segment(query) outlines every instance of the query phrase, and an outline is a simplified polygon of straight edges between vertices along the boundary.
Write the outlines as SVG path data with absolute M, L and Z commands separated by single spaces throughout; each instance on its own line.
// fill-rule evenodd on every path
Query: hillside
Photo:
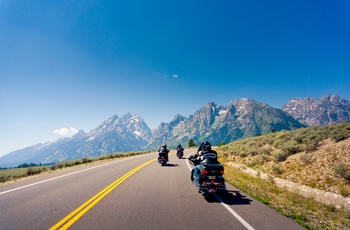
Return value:
M 283 131 L 262 136 L 239 140 L 226 145 L 219 148 L 220 153 L 224 156 L 226 163 L 232 162 L 237 164 L 242 164 L 272 176 L 284 179 L 303 185 L 339 194 L 346 196 L 350 196 L 350 123 L 343 123 L 341 124 L 306 128 L 290 131 Z M 341 176 L 342 172 L 345 175 Z
M 225 166 L 225 180 L 229 183 L 286 216 L 293 219 L 301 225 L 309 229 L 350 229 L 350 123 L 342 123 L 342 124 L 304 128 L 291 131 L 282 131 L 261 136 L 243 139 L 218 147 L 219 159 Z

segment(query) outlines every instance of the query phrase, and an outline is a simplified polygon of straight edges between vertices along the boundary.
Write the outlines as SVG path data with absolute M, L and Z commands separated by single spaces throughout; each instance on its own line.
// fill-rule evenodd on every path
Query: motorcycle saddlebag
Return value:
M 218 163 L 208 163 L 202 162 L 200 165 L 200 170 L 202 174 L 203 170 L 208 170 L 208 175 L 213 175 L 218 176 L 222 175 L 222 170 L 223 172 L 224 168 L 221 164 L 217 162 Z

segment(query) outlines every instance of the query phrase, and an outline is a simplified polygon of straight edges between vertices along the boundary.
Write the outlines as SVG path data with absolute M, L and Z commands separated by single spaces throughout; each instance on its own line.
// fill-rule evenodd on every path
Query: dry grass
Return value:
M 225 179 L 229 182 L 266 204 L 274 208 L 283 214 L 294 219 L 302 225 L 310 229 L 350 229 L 350 210 L 330 204 L 317 203 L 314 199 L 306 198 L 295 192 L 291 192 L 277 187 L 272 180 L 268 181 L 257 178 L 232 167 L 229 167 L 230 163 L 242 164 L 259 172 L 268 174 L 272 177 L 280 178 L 313 188 L 335 193 L 346 197 L 350 195 L 350 123 L 344 123 L 325 127 L 315 127 L 290 131 L 285 131 L 236 141 L 218 148 L 221 162 L 225 164 Z
M 306 198 L 296 192 L 293 192 L 282 189 L 272 182 L 247 174 L 236 168 L 225 165 L 225 180 L 241 190 L 249 194 L 261 202 L 273 208 L 282 214 L 293 219 L 298 223 L 308 229 L 350 229 L 350 210 L 338 209 L 333 205 L 326 205 L 316 201 L 311 198 Z

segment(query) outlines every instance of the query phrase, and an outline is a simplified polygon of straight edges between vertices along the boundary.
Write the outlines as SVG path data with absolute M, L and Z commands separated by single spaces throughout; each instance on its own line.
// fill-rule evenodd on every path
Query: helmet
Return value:
M 164 144 L 160 147 L 165 148 L 167 148 L 167 146 L 168 145 Z
M 209 142 L 205 142 L 203 145 L 202 150 L 207 151 L 211 150 L 211 144 Z

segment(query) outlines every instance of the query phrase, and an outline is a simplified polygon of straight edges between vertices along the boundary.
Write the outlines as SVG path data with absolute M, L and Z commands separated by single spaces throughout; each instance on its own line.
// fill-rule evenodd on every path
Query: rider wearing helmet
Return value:
M 217 157 L 217 152 L 211 149 L 211 145 L 207 140 L 206 142 L 202 142 L 198 149 L 197 154 L 198 154 L 197 159 L 197 160 L 201 160 L 202 162 L 203 158 L 203 155 L 207 153 L 214 153 Z
M 217 152 L 214 150 L 212 150 L 211 145 L 209 142 L 204 142 L 203 146 L 202 144 L 201 155 L 203 156 L 205 154 L 209 153 L 213 153 L 217 155 Z
M 167 149 L 167 145 L 166 144 L 162 144 L 160 148 L 158 149 L 159 157 L 158 157 L 159 159 L 161 154 L 165 154 L 165 157 L 168 161 L 168 156 L 169 150 Z
M 199 148 L 201 149 L 199 155 L 200 153 L 199 157 L 201 161 L 205 160 L 207 158 L 205 157 L 207 154 L 208 158 L 210 155 L 210 158 L 214 158 L 216 162 L 217 157 L 217 153 L 216 151 L 211 149 L 211 144 L 208 142 L 202 142 L 200 147 Z M 195 166 L 196 167 L 192 170 L 191 179 L 192 181 L 193 179 L 193 175 L 198 176 L 200 172 L 200 164 L 199 164 Z

